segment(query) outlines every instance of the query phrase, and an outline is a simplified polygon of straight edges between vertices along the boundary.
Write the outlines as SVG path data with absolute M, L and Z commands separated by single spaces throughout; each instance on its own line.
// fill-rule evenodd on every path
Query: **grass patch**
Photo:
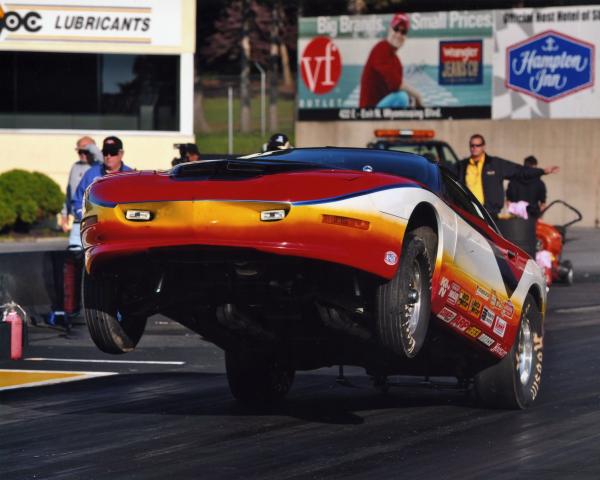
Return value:
M 266 132 L 264 138 L 261 134 L 261 113 L 260 96 L 253 96 L 251 103 L 251 133 L 240 133 L 240 99 L 233 99 L 233 152 L 239 154 L 246 154 L 259 152 L 262 146 L 272 133 L 283 132 L 290 138 L 291 142 L 295 145 L 294 130 L 295 102 L 293 99 L 279 98 L 277 103 L 278 119 L 278 128 L 273 130 L 269 128 L 269 113 L 268 98 L 265 111 L 266 121 Z M 213 132 L 208 133 L 201 132 L 196 134 L 196 141 L 201 153 L 227 153 L 228 149 L 228 104 L 227 97 L 208 97 L 203 100 L 205 116 Z

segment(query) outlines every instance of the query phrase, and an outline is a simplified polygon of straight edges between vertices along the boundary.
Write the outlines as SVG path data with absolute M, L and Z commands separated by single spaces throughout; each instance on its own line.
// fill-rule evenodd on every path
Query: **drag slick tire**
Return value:
M 497 408 L 514 409 L 523 409 L 531 405 L 539 394 L 543 361 L 543 333 L 542 318 L 538 307 L 531 295 L 527 295 L 522 312 L 518 331 L 512 349 L 503 359 L 494 365 L 480 372 L 475 378 L 475 392 L 484 405 Z
M 239 401 L 247 405 L 258 406 L 276 403 L 284 399 L 291 387 L 294 379 L 295 371 L 285 364 L 286 362 L 249 352 L 241 352 L 229 350 L 225 352 L 225 358 L 227 377 L 232 395 Z
M 97 276 L 91 276 L 85 271 L 83 285 L 83 312 L 92 340 L 101 351 L 111 354 L 120 354 L 132 351 L 138 343 L 144 331 L 147 319 L 143 317 L 124 314 L 119 311 L 119 296 L 120 291 L 118 281 L 115 277 Z
M 431 294 L 432 260 L 437 242 L 437 237 L 429 227 L 420 227 L 406 234 L 400 259 L 400 264 L 397 272 L 393 279 L 379 287 L 377 293 L 377 327 L 379 338 L 384 347 L 396 354 L 411 358 L 417 355 L 421 349 L 426 339 L 431 311 Z

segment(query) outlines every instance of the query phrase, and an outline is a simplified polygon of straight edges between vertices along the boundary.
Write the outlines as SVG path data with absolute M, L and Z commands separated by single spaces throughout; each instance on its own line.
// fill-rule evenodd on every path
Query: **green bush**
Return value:
M 10 208 L 4 200 L 0 199 L 0 230 L 7 226 L 15 223 L 17 216 L 14 209 Z
M 37 204 L 41 217 L 43 218 L 60 212 L 65 201 L 65 197 L 58 184 L 49 177 L 42 173 L 38 172 L 32 172 L 33 179 L 32 183 L 33 189 L 33 199 Z
M 64 195 L 59 187 L 52 179 L 41 173 L 37 172 L 32 173 L 24 170 L 16 169 L 0 174 L 0 228 L 11 226 L 18 222 L 28 225 L 32 224 L 51 215 L 59 212 L 64 201 Z

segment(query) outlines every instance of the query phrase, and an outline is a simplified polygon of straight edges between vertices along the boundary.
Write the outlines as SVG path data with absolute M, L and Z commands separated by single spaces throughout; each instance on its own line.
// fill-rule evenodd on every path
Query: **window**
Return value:
M 448 165 L 452 166 L 458 164 L 458 160 L 459 161 L 454 152 L 448 145 L 442 145 L 441 147 L 442 153 L 442 157 Z
M 466 189 L 446 173 L 442 173 L 442 177 L 444 186 L 444 195 L 450 203 L 476 217 L 483 219 L 494 231 L 498 232 L 498 229 L 490 215 L 474 196 Z
M 0 128 L 79 129 L 124 130 L 154 130 L 179 131 L 179 56 L 162 55 L 73 54 L 67 53 L 22 52 L 0 52 L 0 124 Z

